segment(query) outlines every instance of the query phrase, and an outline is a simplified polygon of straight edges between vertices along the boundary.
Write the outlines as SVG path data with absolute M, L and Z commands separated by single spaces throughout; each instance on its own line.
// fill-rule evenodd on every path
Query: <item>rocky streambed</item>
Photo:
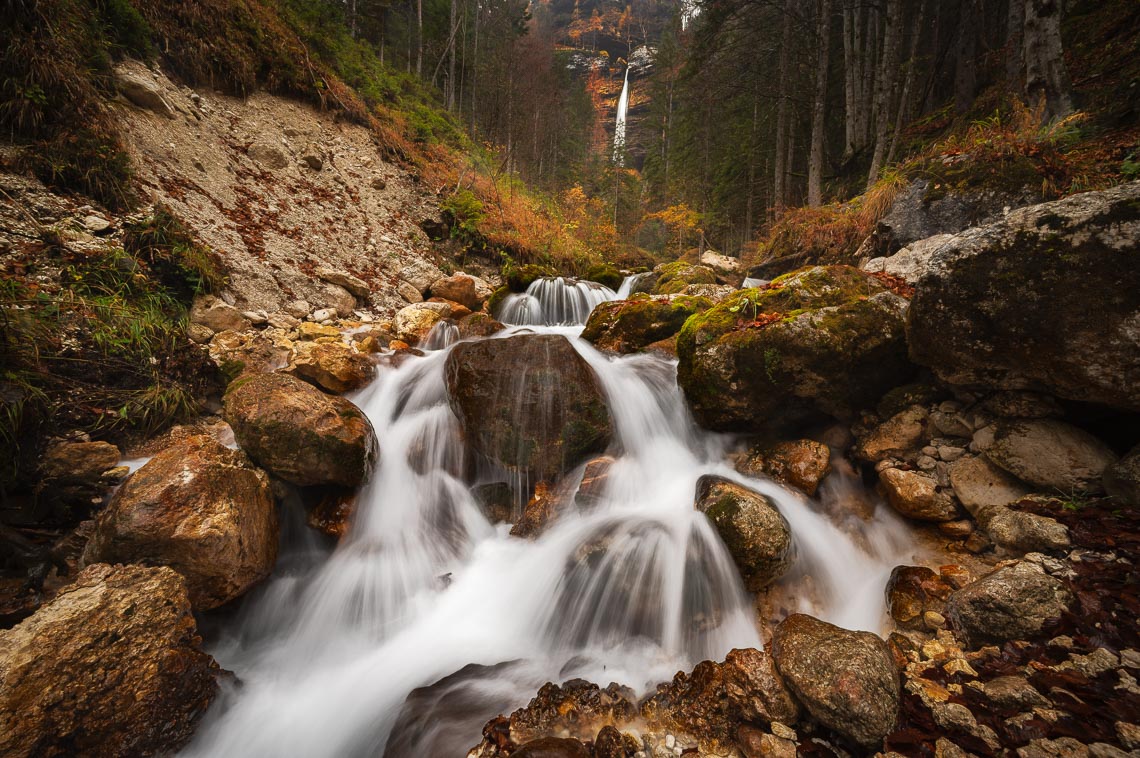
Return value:
M 6 629 L 0 632 L 0 752 L 13 755 L 327 755 L 616 756 L 921 755 L 1117 756 L 1140 749 L 1140 645 L 1137 577 L 1140 443 L 1140 184 L 1014 211 L 1003 219 L 867 265 L 808 267 L 759 286 L 736 290 L 726 269 L 675 263 L 625 282 L 621 294 L 593 284 L 537 279 L 510 296 L 475 276 L 437 277 L 389 321 L 306 310 L 251 318 L 219 299 L 199 301 L 192 313 L 198 336 L 229 380 L 217 417 L 167 435 L 144 465 L 121 467 L 118 449 L 82 439 L 58 442 L 44 461 L 45 485 L 98 502 L 93 518 L 48 550 L 29 543 L 27 560 L 43 598 L 10 587 Z

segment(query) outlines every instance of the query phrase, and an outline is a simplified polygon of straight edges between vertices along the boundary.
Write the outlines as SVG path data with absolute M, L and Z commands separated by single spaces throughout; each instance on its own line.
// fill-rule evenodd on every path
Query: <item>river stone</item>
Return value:
M 366 416 L 354 405 L 344 398 L 331 396 L 300 380 L 284 374 L 274 373 L 244 377 L 232 383 L 224 399 L 224 412 L 242 449 L 257 463 L 283 479 L 301 486 L 335 484 L 351 488 L 357 487 L 368 477 L 377 456 L 375 434 Z
M 950 595 L 946 615 L 955 629 L 963 635 L 971 646 L 1015 640 L 1032 639 L 1041 635 L 1067 611 L 1074 601 L 1072 593 L 1057 579 L 1048 575 L 1037 565 L 1029 562 L 1019 562 L 998 569 Z
M 759 722 L 768 723 L 775 721 L 787 725 L 796 723 L 801 709 L 779 673 L 771 656 L 766 652 L 749 648 L 731 650 L 723 663 L 703 660 L 690 673 L 678 672 L 670 683 L 658 685 L 656 691 L 641 703 L 640 708 L 643 717 L 654 726 L 689 734 L 699 739 L 702 750 L 715 755 L 729 754 L 738 728 L 742 724 Z
M 430 285 L 430 292 L 432 296 L 459 303 L 472 311 L 479 311 L 492 294 L 492 289 L 483 279 L 461 272 L 437 280 Z
M 581 336 L 601 350 L 623 353 L 641 352 L 654 343 L 675 335 L 690 316 L 712 307 L 713 303 L 709 298 L 680 295 L 652 297 L 645 294 L 636 294 L 625 300 L 618 300 L 601 303 L 591 312 Z
M 457 324 L 461 339 L 483 338 L 491 336 L 505 329 L 505 325 L 495 319 L 487 313 L 481 312 L 474 312 L 460 319 Z
M 697 481 L 695 508 L 707 516 L 716 528 L 741 573 L 746 588 L 751 592 L 757 592 L 773 583 L 791 567 L 795 553 L 789 525 L 772 502 L 765 496 L 721 477 L 706 474 Z
M 191 738 L 195 725 L 217 692 L 217 664 L 202 649 L 183 579 L 171 568 L 97 565 L 87 567 L 51 601 L 15 627 L 0 631 L 0 754 L 7 756 L 89 756 L 96 758 L 175 753 Z
M 1061 421 L 1049 419 L 1027 420 L 1000 422 L 995 430 L 993 443 L 986 449 L 985 455 L 991 461 L 1023 481 L 1048 491 L 1098 493 L 1102 491 L 1102 477 L 1106 469 L 1117 460 L 1112 450 L 1091 434 Z
M 244 453 L 227 448 L 205 434 L 183 439 L 154 456 L 119 489 L 107 507 L 97 517 L 95 530 L 83 553 L 83 563 L 133 563 L 170 566 L 183 576 L 195 611 L 210 610 L 240 596 L 271 573 L 277 556 L 278 528 L 276 511 L 267 475 L 251 465 Z
M 931 257 L 928 273 L 918 283 L 908 316 L 907 332 L 912 358 L 950 385 L 984 389 L 1031 389 L 1065 398 L 1131 410 L 1140 409 L 1140 181 L 1097 192 L 1089 192 L 1014 211 L 991 225 L 966 230 L 938 248 Z
M 958 505 L 950 494 L 939 487 L 936 479 L 926 473 L 893 468 L 889 468 L 880 472 L 880 489 L 890 505 L 899 513 L 910 518 L 924 521 L 941 522 L 951 521 L 961 516 Z
M 341 343 L 333 344 L 323 344 L 308 342 L 297 342 L 294 349 L 292 370 L 294 374 L 332 392 L 343 393 L 358 389 L 368 384 L 375 375 L 375 366 L 369 357 Z
M 861 441 L 855 450 L 857 457 L 870 462 L 876 462 L 889 458 L 912 459 L 927 437 L 927 425 L 929 414 L 926 408 L 920 405 L 913 405 L 899 412 L 872 430 L 870 434 Z
M 999 546 L 1020 552 L 1053 550 L 1068 546 L 1070 542 L 1067 528 L 1052 518 L 1011 508 L 1007 506 L 1029 495 L 1030 491 L 1020 482 L 981 456 L 958 459 L 949 468 L 950 481 L 959 500 L 990 539 Z
M 885 642 L 874 634 L 847 630 L 803 614 L 793 614 L 780 623 L 774 631 L 771 650 L 778 670 L 799 701 L 817 721 L 868 748 L 876 747 L 894 729 L 900 701 L 899 681 L 893 658 Z
M 1114 498 L 1128 504 L 1135 506 L 1140 506 L 1140 446 L 1137 446 L 1117 462 L 1106 469 L 1102 480 L 1105 491 Z
M 1030 489 L 1018 480 L 991 463 L 984 456 L 962 458 L 952 463 L 949 470 L 951 484 L 960 502 L 970 514 L 976 518 L 985 510 L 1006 506 L 1030 494 Z
M 595 454 L 604 453 L 612 437 L 612 422 L 602 389 L 592 369 L 563 335 L 523 335 L 458 344 L 449 354 L 445 369 L 450 406 L 459 418 L 467 441 L 481 454 L 507 468 L 527 473 L 533 481 L 552 480 Z
M 872 406 L 890 389 L 913 373 L 907 358 L 903 327 L 907 301 L 864 272 L 848 266 L 822 266 L 805 269 L 779 278 L 765 288 L 741 290 L 713 308 L 688 319 L 677 338 L 678 381 L 699 424 L 717 430 L 780 433 L 831 419 L 850 420 L 862 409 Z
M 750 476 L 767 475 L 780 482 L 798 488 L 810 496 L 814 496 L 822 479 L 830 472 L 830 448 L 822 443 L 806 439 L 755 445 L 736 466 L 737 471 Z

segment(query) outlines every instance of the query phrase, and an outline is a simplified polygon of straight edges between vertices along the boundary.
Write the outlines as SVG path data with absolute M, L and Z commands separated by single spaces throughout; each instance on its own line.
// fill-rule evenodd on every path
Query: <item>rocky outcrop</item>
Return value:
M 114 68 L 115 85 L 120 93 L 134 105 L 171 119 L 176 118 L 176 112 L 164 95 L 162 89 L 153 74 L 141 63 L 134 61 L 125 61 Z
M 992 442 L 985 451 L 986 458 L 1024 482 L 1047 491 L 1099 493 L 1103 491 L 1101 479 L 1106 469 L 1116 461 L 1116 455 L 1102 442 L 1087 432 L 1060 421 L 1049 419 L 1034 419 L 999 423 L 995 428 Z
M 989 643 L 1002 643 L 1009 640 L 1036 638 L 1057 622 L 1075 601 L 1072 593 L 1057 579 L 1047 574 L 1038 565 L 1027 562 L 1018 562 L 1000 568 L 952 594 L 947 601 L 947 616 L 954 628 L 973 646 Z
M 872 258 L 862 266 L 863 270 L 873 273 L 882 273 L 901 279 L 911 286 L 915 284 L 926 274 L 932 254 L 943 244 L 953 238 L 951 234 L 941 234 L 913 242 L 889 257 Z
M 643 286 L 652 284 L 651 294 L 662 295 L 681 293 L 688 285 L 703 284 L 715 284 L 717 280 L 716 273 L 708 266 L 691 264 L 678 261 L 659 265 L 653 269 L 653 277 L 644 282 Z
M 793 614 L 775 628 L 771 650 L 778 670 L 791 690 L 813 718 L 867 748 L 876 747 L 895 726 L 900 700 L 898 673 L 887 645 L 875 634 L 846 630 L 803 614 Z
M 507 468 L 526 472 L 535 481 L 552 479 L 608 447 L 612 434 L 612 423 L 603 392 L 591 368 L 564 337 L 557 335 L 522 335 L 499 339 L 461 343 L 451 351 L 445 367 L 450 405 L 461 421 L 466 440 L 481 454 Z
M 224 399 L 224 412 L 240 446 L 255 462 L 281 478 L 298 485 L 335 484 L 351 488 L 359 486 L 368 476 L 377 457 L 375 436 L 370 422 L 358 408 L 346 399 L 328 395 L 300 380 L 284 374 L 274 373 L 246 377 L 232 383 Z
M 765 475 L 803 491 L 810 496 L 814 496 L 822 480 L 831 470 L 829 446 L 816 441 L 804 439 L 755 446 L 736 464 L 736 470 L 749 476 Z
M 343 393 L 358 389 L 368 384 L 375 375 L 375 367 L 371 359 L 365 354 L 343 344 L 322 344 L 301 342 L 295 345 L 292 368 L 294 374 L 332 392 Z
M 460 272 L 451 276 L 445 277 L 436 281 L 431 284 L 430 291 L 432 296 L 459 303 L 472 311 L 479 311 L 492 294 L 492 289 L 483 279 Z
M 625 300 L 604 302 L 595 307 L 591 313 L 581 336 L 601 350 L 623 353 L 638 352 L 661 340 L 671 337 L 679 331 L 689 317 L 712 307 L 713 302 L 707 298 L 679 295 L 655 297 L 644 294 L 636 294 Z
M 908 302 L 871 276 L 845 265 L 808 268 L 776 280 L 765 288 L 742 290 L 708 311 L 689 318 L 678 336 L 679 380 L 697 420 L 706 427 L 721 430 L 783 430 L 831 418 L 850 419 L 862 408 L 873 406 L 888 389 L 906 380 L 912 370 L 907 360 L 903 326 Z
M 183 580 L 174 570 L 164 567 L 91 565 L 49 603 L 14 628 L 0 632 L 0 753 L 8 757 L 82 755 L 96 758 L 175 753 L 190 739 L 195 725 L 216 694 L 216 663 L 201 649 Z
M 789 569 L 794 559 L 794 544 L 789 525 L 772 502 L 762 495 L 721 477 L 707 475 L 698 480 L 695 507 L 706 515 L 714 525 L 739 569 L 746 588 L 752 592 L 757 592 L 773 583 Z
M 95 530 L 82 555 L 85 563 L 133 563 L 169 566 L 183 575 L 193 608 L 199 611 L 212 609 L 239 596 L 271 573 L 276 559 L 278 538 L 276 510 L 267 475 L 253 467 L 243 453 L 226 448 L 207 435 L 198 435 L 179 441 L 152 458 L 120 488 L 108 506 L 98 516 Z
M 1140 181 L 1101 192 L 1089 192 L 1015 211 L 999 222 L 966 231 L 939 247 L 930 259 L 928 272 L 918 283 L 908 316 L 907 329 L 912 358 L 950 384 L 977 388 L 1042 390 L 1060 397 L 1130 410 L 1140 410 L 1140 265 Z

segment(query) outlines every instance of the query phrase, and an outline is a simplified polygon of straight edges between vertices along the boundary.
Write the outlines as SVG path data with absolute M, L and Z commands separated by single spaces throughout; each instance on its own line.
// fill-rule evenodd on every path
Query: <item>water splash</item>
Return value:
M 558 277 L 537 279 L 529 285 L 525 293 L 509 295 L 503 302 L 497 318 L 505 324 L 528 326 L 557 326 L 584 325 L 595 305 L 617 298 L 616 292 L 595 282 Z

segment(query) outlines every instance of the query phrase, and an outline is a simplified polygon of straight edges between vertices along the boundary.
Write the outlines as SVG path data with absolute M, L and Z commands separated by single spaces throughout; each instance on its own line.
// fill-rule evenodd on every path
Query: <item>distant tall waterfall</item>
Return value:
M 615 127 L 613 161 L 620 166 L 624 166 L 625 158 L 626 130 L 626 120 L 629 96 L 629 69 L 627 65 L 623 87 L 618 103 Z

